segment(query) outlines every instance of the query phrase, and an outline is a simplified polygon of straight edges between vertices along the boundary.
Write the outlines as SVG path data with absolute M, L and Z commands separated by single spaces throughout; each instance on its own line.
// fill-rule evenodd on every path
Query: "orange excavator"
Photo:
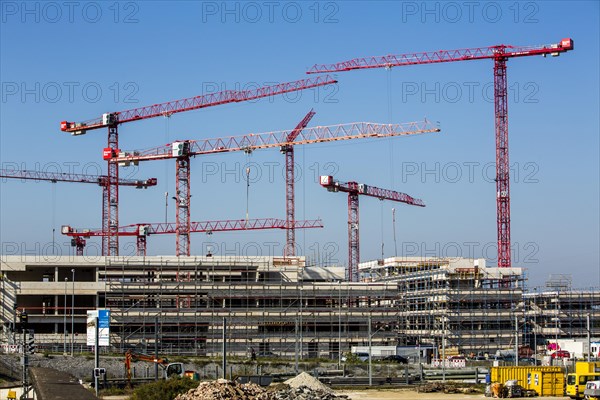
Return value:
M 131 382 L 131 362 L 142 361 L 158 364 L 163 370 L 163 379 L 167 379 L 173 376 L 186 377 L 196 380 L 198 375 L 195 371 L 184 371 L 183 364 L 179 362 L 171 363 L 165 358 L 158 358 L 148 355 L 136 353 L 130 350 L 125 353 L 125 364 L 128 382 Z

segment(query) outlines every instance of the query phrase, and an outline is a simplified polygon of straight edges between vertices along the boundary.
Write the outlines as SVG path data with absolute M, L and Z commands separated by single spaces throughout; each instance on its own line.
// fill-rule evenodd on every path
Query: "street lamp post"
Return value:
M 342 355 L 341 346 L 341 280 L 338 285 L 338 338 L 338 369 L 341 368 L 341 359 Z
M 446 329 L 445 324 L 445 316 L 443 316 L 442 319 L 442 378 L 443 382 L 446 382 L 446 373 L 445 369 L 446 365 L 445 346 L 446 346 L 445 333 Z
M 299 324 L 299 333 L 300 341 L 299 345 L 300 355 L 300 360 L 303 360 L 303 323 L 302 312 L 303 292 L 303 288 L 301 285 L 300 289 L 300 303 Z M 303 283 L 300 284 L 302 285 Z
M 385 328 L 385 323 L 374 332 L 372 332 L 372 317 L 370 313 L 368 316 L 368 370 L 369 382 L 369 386 L 372 386 L 372 337 L 380 331 Z
M 75 284 L 75 269 L 71 269 L 72 275 L 72 283 L 71 314 L 71 356 L 73 356 L 74 352 L 74 306 Z
M 65 287 L 64 296 L 63 317 L 63 334 L 64 338 L 63 351 L 63 355 L 67 355 L 67 322 L 66 318 L 67 306 L 67 287 L 68 277 L 65 277 Z
M 372 386 L 372 354 L 371 356 L 372 350 L 372 340 L 371 327 L 372 319 L 371 321 L 371 316 L 369 313 L 368 318 L 368 344 L 369 348 L 368 361 L 369 381 L 369 386 Z
M 537 313 L 537 288 L 534 288 L 533 306 L 534 310 L 534 324 L 533 328 L 534 338 L 534 357 L 536 367 L 537 365 Z

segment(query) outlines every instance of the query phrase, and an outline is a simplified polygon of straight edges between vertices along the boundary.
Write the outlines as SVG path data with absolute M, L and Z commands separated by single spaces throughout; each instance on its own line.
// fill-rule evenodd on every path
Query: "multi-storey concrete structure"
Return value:
M 221 351 L 223 317 L 227 319 L 229 350 L 236 354 L 248 354 L 249 350 L 292 357 L 296 352 L 305 357 L 339 357 L 339 351 L 349 351 L 351 346 L 366 345 L 370 318 L 374 345 L 399 345 L 428 344 L 441 348 L 444 342 L 447 351 L 465 353 L 492 352 L 514 346 L 517 333 L 521 344 L 542 344 L 549 339 L 587 336 L 586 319 L 590 317 L 593 337 L 600 337 L 600 291 L 546 290 L 525 291 L 523 271 L 519 268 L 488 268 L 482 259 L 389 258 L 360 264 L 361 283 L 343 282 L 343 267 L 319 268 L 307 266 L 303 257 L 70 257 L 4 256 L 0 265 L 0 319 L 3 329 L 2 342 L 11 343 L 14 323 L 19 313 L 26 310 L 39 345 L 59 351 L 73 342 L 76 351 L 85 350 L 86 312 L 97 307 L 111 309 L 111 342 L 114 352 L 135 346 L 142 351 L 153 349 L 157 339 L 161 353 L 208 355 Z
M 112 344 L 120 351 L 133 346 L 153 348 L 157 337 L 162 353 L 213 354 L 221 350 L 223 318 L 227 318 L 229 348 L 232 353 L 246 354 L 251 350 L 291 356 L 297 352 L 308 357 L 339 357 L 339 348 L 347 352 L 351 346 L 367 343 L 367 322 L 371 316 L 374 344 L 396 344 L 397 309 L 391 306 L 398 293 L 396 284 L 383 282 L 375 284 L 342 282 L 343 268 L 312 268 L 304 266 L 304 258 L 250 257 L 159 257 L 132 258 L 102 257 L 92 260 L 81 257 L 62 257 L 49 261 L 34 257 L 4 257 L 2 265 L 3 282 L 2 323 L 8 333 L 15 318 L 13 310 L 28 312 L 31 327 L 35 329 L 38 341 L 56 347 L 71 342 L 71 315 L 74 315 L 75 342 L 80 346 L 85 342 L 86 311 L 98 307 L 111 309 Z
M 359 269 L 363 279 L 375 282 L 396 282 L 400 294 L 395 303 L 399 311 L 400 326 L 399 335 L 408 344 L 426 340 L 440 345 L 444 339 L 446 348 L 463 353 L 489 352 L 514 345 L 515 331 L 515 317 L 522 307 L 523 285 L 522 271 L 518 268 L 487 268 L 483 259 L 433 259 L 393 257 L 378 261 L 367 262 L 360 264 Z

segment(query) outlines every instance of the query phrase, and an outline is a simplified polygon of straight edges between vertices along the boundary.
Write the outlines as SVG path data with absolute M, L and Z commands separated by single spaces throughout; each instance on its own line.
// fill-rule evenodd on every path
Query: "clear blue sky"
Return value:
M 61 120 L 79 121 L 115 111 L 201 94 L 219 88 L 228 89 L 301 79 L 310 65 L 346 60 L 354 57 L 505 44 L 524 45 L 555 43 L 566 37 L 573 37 L 576 49 L 557 58 L 529 57 L 508 61 L 510 140 L 510 160 L 514 167 L 512 183 L 512 240 L 516 249 L 513 265 L 526 267 L 530 286 L 542 285 L 550 274 L 572 274 L 574 287 L 600 286 L 599 235 L 599 2 L 249 2 L 78 2 L 70 8 L 62 2 L 2 2 L 2 7 L 0 62 L 2 89 L 0 130 L 0 156 L 3 167 L 97 173 L 107 171 L 100 154 L 107 140 L 103 130 L 75 138 L 58 130 Z M 397 208 L 397 254 L 486 257 L 495 266 L 496 221 L 491 60 L 340 73 L 338 90 L 311 90 L 295 96 L 211 108 L 142 122 L 123 125 L 120 130 L 121 149 L 143 149 L 180 139 L 196 139 L 293 128 L 311 107 L 318 112 L 310 125 L 327 125 L 357 121 L 406 122 L 426 117 L 441 123 L 442 133 L 380 141 L 354 141 L 298 147 L 297 219 L 322 217 L 325 228 L 296 234 L 305 255 L 347 263 L 347 196 L 325 192 L 315 181 L 319 174 L 335 173 L 335 177 L 402 191 L 426 201 L 426 209 L 361 198 L 361 260 L 380 258 L 383 229 L 385 257 L 395 255 L 390 209 Z M 249 201 L 250 218 L 284 217 L 283 157 L 277 150 L 196 158 L 192 164 L 192 221 L 245 218 L 246 208 L 245 163 L 253 162 Z M 99 228 L 101 215 L 101 190 L 91 185 L 8 182 L 0 182 L 1 253 L 39 253 L 52 242 L 52 229 L 67 224 L 80 228 Z M 123 176 L 158 177 L 159 187 L 143 191 L 121 188 L 120 224 L 164 221 L 164 191 L 174 192 L 174 162 L 143 163 L 138 170 L 122 170 Z M 199 234 L 192 235 L 192 254 L 203 254 L 209 240 L 217 254 L 281 252 L 286 234 L 278 232 Z M 149 238 L 149 254 L 174 254 L 174 235 Z M 121 254 L 133 254 L 133 244 L 123 238 Z M 62 253 L 69 251 L 66 238 L 56 235 Z M 169 203 L 169 220 L 174 220 L 174 204 Z

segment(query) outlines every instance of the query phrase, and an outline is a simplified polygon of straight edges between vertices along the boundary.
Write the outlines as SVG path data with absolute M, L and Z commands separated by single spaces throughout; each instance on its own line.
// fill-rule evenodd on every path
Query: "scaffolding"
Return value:
M 523 270 L 516 268 L 487 268 L 484 260 L 393 257 L 360 264 L 361 282 L 344 282 L 343 267 L 308 267 L 303 257 L 82 257 L 66 256 L 49 260 L 34 256 L 5 256 L 0 266 L 0 317 L 4 334 L 0 336 L 2 344 L 12 344 L 14 322 L 20 312 L 27 311 L 31 328 L 35 330 L 37 347 L 64 352 L 64 343 L 74 342 L 76 351 L 86 351 L 86 314 L 88 310 L 105 307 L 111 310 L 111 352 L 134 348 L 141 352 L 153 352 L 156 343 L 161 353 L 211 356 L 220 352 L 223 316 L 228 320 L 227 339 L 233 355 L 248 355 L 252 351 L 292 358 L 297 353 L 303 358 L 323 357 L 335 359 L 355 346 L 365 346 L 368 341 L 368 315 L 372 319 L 373 345 L 430 345 L 440 348 L 444 339 L 447 353 L 490 353 L 515 346 L 515 335 L 521 343 L 543 352 L 545 343 L 560 339 L 586 339 L 589 316 L 592 338 L 600 339 L 600 292 L 597 288 L 573 289 L 569 276 L 551 277 L 550 284 L 525 291 Z
M 350 351 L 350 347 L 367 343 L 367 316 L 371 316 L 376 333 L 372 342 L 382 345 L 395 345 L 398 322 L 398 309 L 393 305 L 398 294 L 396 285 L 389 283 L 372 284 L 341 282 L 305 282 L 303 278 L 304 258 L 191 257 L 173 260 L 158 258 L 130 263 L 109 261 L 99 278 L 106 282 L 106 290 L 103 294 L 105 306 L 111 310 L 111 329 L 114 344 L 122 351 L 136 346 L 141 350 L 154 349 L 156 339 L 161 354 L 218 355 L 222 345 L 222 320 L 227 317 L 227 340 L 230 353 L 242 356 L 249 355 L 253 348 L 259 354 L 272 354 L 291 357 L 298 351 L 302 357 L 339 359 L 341 352 Z M 158 333 L 155 326 L 158 320 Z
M 524 279 L 521 270 L 517 268 L 485 268 L 485 260 L 449 259 L 430 259 L 393 257 L 377 262 L 362 263 L 359 268 L 363 279 L 372 282 L 394 282 L 399 286 L 400 298 L 396 301 L 402 323 L 398 332 L 405 345 L 429 343 L 440 347 L 443 339 L 448 353 L 477 354 L 489 353 L 514 345 L 515 315 L 522 312 L 522 300 Z

